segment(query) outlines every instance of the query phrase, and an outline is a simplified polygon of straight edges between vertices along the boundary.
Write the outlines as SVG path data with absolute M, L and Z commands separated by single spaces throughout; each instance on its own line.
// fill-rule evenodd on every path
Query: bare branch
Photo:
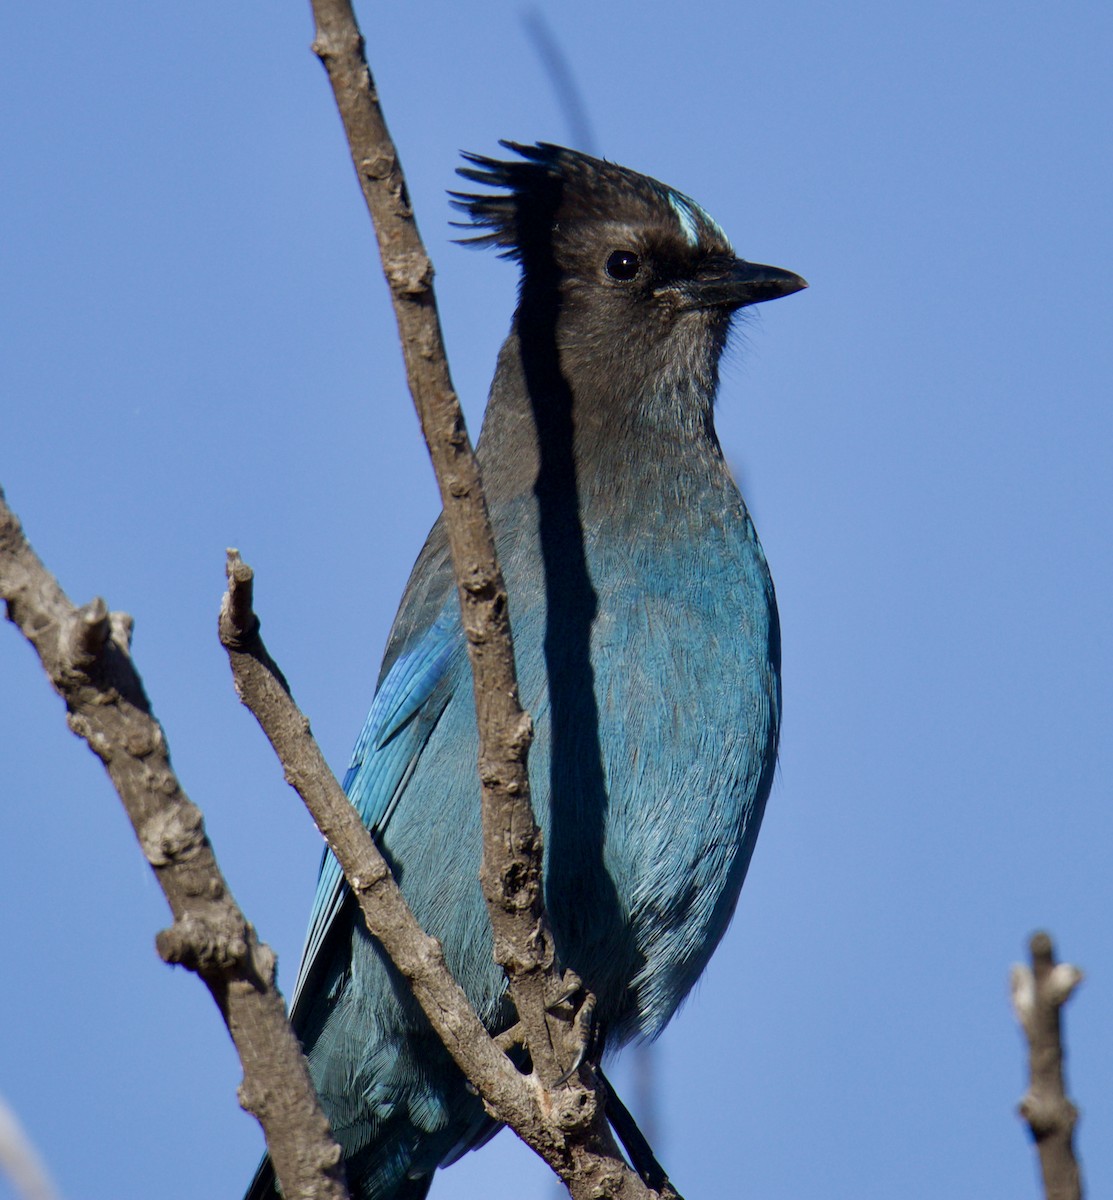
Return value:
M 240 1103 L 260 1120 L 285 1194 L 324 1200 L 347 1200 L 338 1146 L 332 1139 L 274 981 L 275 958 L 239 910 L 218 867 L 198 809 L 186 796 L 171 766 L 168 748 L 129 653 L 131 622 L 125 614 L 110 614 L 102 599 L 76 609 L 32 549 L 0 491 L 0 594 L 7 602 L 7 615 L 34 647 L 51 682 L 66 703 L 69 725 L 103 762 L 173 913 L 174 924 L 157 936 L 157 949 L 166 962 L 185 965 L 203 978 L 223 1016 L 244 1068 Z
M 1039 931 L 1030 940 L 1032 967 L 1016 964 L 1011 971 L 1011 986 L 1014 1011 L 1028 1041 L 1030 1086 L 1018 1108 L 1025 1119 L 1038 1148 L 1046 1200 L 1082 1200 L 1081 1172 L 1073 1150 L 1073 1132 L 1079 1113 L 1065 1093 L 1060 1010 L 1084 976 L 1078 968 L 1064 963 L 1055 964 L 1051 937 Z
M 59 1194 L 35 1148 L 14 1111 L 0 1095 L 0 1177 L 6 1175 L 22 1200 L 58 1200 Z
M 485 1078 L 490 1092 L 499 1097 L 497 1104 L 499 1118 L 528 1124 L 537 1119 L 528 1083 L 493 1042 L 445 965 L 439 942 L 423 932 L 405 901 L 390 869 L 326 762 L 312 734 L 309 722 L 293 700 L 289 688 L 261 639 L 258 620 L 252 609 L 253 572 L 236 550 L 228 550 L 228 585 L 221 611 L 219 636 L 229 655 L 237 695 L 259 722 L 282 764 L 286 779 L 302 798 L 340 864 L 362 910 L 366 924 L 411 985 L 416 998 L 457 1063 L 470 1078 Z
M 391 291 L 411 391 L 438 481 L 472 667 L 478 720 L 484 854 L 481 877 L 493 928 L 496 959 L 504 969 L 537 1075 L 549 1087 L 583 1056 L 571 1018 L 560 1021 L 546 1011 L 556 996 L 576 989 L 580 981 L 556 979 L 552 938 L 543 908 L 541 881 L 542 843 L 532 810 L 526 761 L 533 733 L 530 718 L 520 707 L 505 586 L 498 562 L 478 465 L 449 372 L 432 285 L 433 269 L 418 232 L 396 150 L 388 132 L 363 51 L 363 42 L 349 0 L 312 0 L 317 29 L 314 49 L 326 68 L 344 124 L 356 172 L 375 227 L 384 272 Z

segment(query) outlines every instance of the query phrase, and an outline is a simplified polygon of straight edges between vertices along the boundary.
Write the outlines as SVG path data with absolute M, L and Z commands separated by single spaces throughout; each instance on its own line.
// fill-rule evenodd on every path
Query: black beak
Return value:
M 732 311 L 742 307 L 786 296 L 808 287 L 807 281 L 794 273 L 777 267 L 752 263 L 739 259 L 727 259 L 713 265 L 709 264 L 680 288 L 687 308 L 721 307 Z

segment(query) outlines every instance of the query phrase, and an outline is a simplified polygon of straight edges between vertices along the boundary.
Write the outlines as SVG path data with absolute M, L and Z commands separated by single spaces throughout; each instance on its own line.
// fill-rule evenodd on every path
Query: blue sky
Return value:
M 776 578 L 784 631 L 785 725 L 779 774 L 737 918 L 705 978 L 657 1049 L 662 1158 L 688 1199 L 727 1194 L 814 1200 L 1037 1195 L 1032 1155 L 1013 1108 L 1023 1089 L 1022 1046 L 1008 1007 L 1007 970 L 1040 925 L 1089 976 L 1069 1009 L 1070 1085 L 1084 1113 L 1078 1140 L 1093 1195 L 1113 1189 L 1113 938 L 1113 651 L 1110 152 L 1112 17 L 1108 4 L 592 4 L 571 0 L 549 17 L 582 90 L 601 153 L 682 189 L 710 210 L 746 257 L 800 271 L 811 290 L 756 311 L 729 353 L 718 419 Z M 320 844 L 249 716 L 237 705 L 214 629 L 228 544 L 255 565 L 265 633 L 334 766 L 341 770 L 365 713 L 390 619 L 437 502 L 405 388 L 386 291 L 304 4 L 77 5 L 1 10 L 0 480 L 38 550 L 77 601 L 99 594 L 136 617 L 135 653 L 186 788 L 200 805 L 231 887 L 293 981 Z M 239 1196 L 262 1145 L 255 1123 L 236 1107 L 237 1064 L 208 993 L 152 950 L 167 911 L 99 765 L 65 728 L 62 707 L 14 630 L 0 628 L 0 1091 L 20 1114 L 68 1198 Z M 569 129 L 512 3 L 361 6 L 369 53 L 432 256 L 455 380 L 475 429 L 514 298 L 512 266 L 452 244 L 446 196 L 461 149 L 492 153 L 499 137 L 568 141 Z M 554 1196 L 545 1172 L 507 1135 L 439 1177 L 433 1198 Z

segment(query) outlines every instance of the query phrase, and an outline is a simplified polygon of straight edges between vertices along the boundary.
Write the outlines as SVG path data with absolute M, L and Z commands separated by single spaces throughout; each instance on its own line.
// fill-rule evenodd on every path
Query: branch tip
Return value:
M 134 619 L 130 614 L 120 611 L 114 611 L 109 614 L 112 640 L 122 649 L 130 653 L 134 631 Z
M 1029 946 L 1030 954 L 1037 969 L 1045 964 L 1050 965 L 1053 957 L 1053 944 L 1049 934 L 1045 931 L 1037 931 L 1031 935 Z
M 1052 968 L 1048 976 L 1047 985 L 1048 999 L 1056 1006 L 1062 1006 L 1085 977 L 1082 970 L 1070 964 L 1059 963 Z
M 220 639 L 225 648 L 239 649 L 258 632 L 258 619 L 253 610 L 253 591 L 254 571 L 242 558 L 237 548 L 228 548 L 226 552 L 226 575 L 228 586 L 222 601 L 219 625 Z
M 1053 1200 L 1082 1200 L 1081 1172 L 1073 1148 L 1073 1133 L 1078 1117 L 1077 1110 L 1066 1094 L 1062 1032 L 1062 1007 L 1083 978 L 1082 971 L 1070 964 L 1055 962 L 1053 941 L 1045 931 L 1034 933 L 1029 942 L 1031 966 L 1016 964 L 1011 972 L 1012 1003 L 1028 1042 L 1029 1086 L 1017 1109 L 1027 1123 L 1038 1152 L 1046 1196 Z
M 111 632 L 108 609 L 103 597 L 96 597 L 89 603 L 75 610 L 65 636 L 65 666 L 83 673 L 96 663 L 104 649 Z
M 241 584 L 248 583 L 254 578 L 254 571 L 243 559 L 238 549 L 229 547 L 226 551 L 226 571 L 230 582 Z

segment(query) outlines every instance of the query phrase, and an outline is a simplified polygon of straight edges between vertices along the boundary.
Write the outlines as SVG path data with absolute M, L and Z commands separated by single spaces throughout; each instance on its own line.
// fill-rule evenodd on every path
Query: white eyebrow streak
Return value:
M 684 194 L 668 189 L 667 194 L 668 202 L 678 219 L 683 236 L 693 248 L 699 245 L 699 227 L 701 222 L 729 246 L 729 240 L 720 226 L 704 209 Z

